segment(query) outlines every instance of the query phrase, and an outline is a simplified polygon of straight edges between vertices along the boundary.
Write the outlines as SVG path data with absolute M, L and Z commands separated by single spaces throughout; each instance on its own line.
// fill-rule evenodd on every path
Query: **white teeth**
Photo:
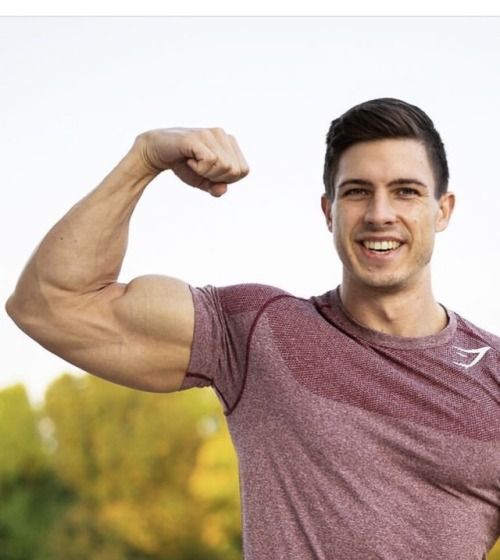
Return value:
M 388 250 L 392 250 L 398 248 L 401 244 L 400 242 L 391 240 L 385 241 L 378 241 L 366 240 L 362 243 L 367 249 L 387 251 Z

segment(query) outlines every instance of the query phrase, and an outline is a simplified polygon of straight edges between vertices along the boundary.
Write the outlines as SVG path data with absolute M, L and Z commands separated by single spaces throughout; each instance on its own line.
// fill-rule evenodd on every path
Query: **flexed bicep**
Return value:
M 164 276 L 153 275 L 140 277 L 127 284 L 113 283 L 99 291 L 80 299 L 77 305 L 65 308 L 60 316 L 52 318 L 50 332 L 44 326 L 36 337 L 39 343 L 54 353 L 85 371 L 119 384 L 148 391 L 169 392 L 180 388 L 189 362 L 194 323 L 194 312 L 191 294 L 188 285 L 179 280 Z

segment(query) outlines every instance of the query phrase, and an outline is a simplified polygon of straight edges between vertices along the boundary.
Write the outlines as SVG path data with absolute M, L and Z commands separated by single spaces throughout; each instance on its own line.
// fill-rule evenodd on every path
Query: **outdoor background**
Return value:
M 170 274 L 196 285 L 253 282 L 272 284 L 304 297 L 330 290 L 340 282 L 340 268 L 319 209 L 325 133 L 331 120 L 354 104 L 374 97 L 399 97 L 422 107 L 432 117 L 446 144 L 457 208 L 449 229 L 438 236 L 434 266 L 435 295 L 441 302 L 491 332 L 500 333 L 500 300 L 498 296 L 500 195 L 498 165 L 500 19 L 492 18 L 6 18 L 0 19 L 0 149 L 3 202 L 0 206 L 0 300 L 6 301 L 27 259 L 48 229 L 101 179 L 129 148 L 137 134 L 147 129 L 174 126 L 220 126 L 236 136 L 251 167 L 250 175 L 219 200 L 182 185 L 169 175 L 161 176 L 148 188 L 132 219 L 129 247 L 120 281 L 151 273 Z M 240 541 L 237 466 L 219 406 L 209 389 L 174 395 L 152 395 L 117 387 L 89 376 L 43 349 L 19 331 L 2 310 L 0 314 L 0 560 L 51 560 L 66 559 L 129 560 L 239 558 Z

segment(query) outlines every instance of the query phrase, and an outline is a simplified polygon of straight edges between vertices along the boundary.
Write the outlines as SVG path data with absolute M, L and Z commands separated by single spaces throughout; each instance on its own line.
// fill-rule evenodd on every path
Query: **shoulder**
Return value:
M 196 304 L 208 299 L 221 308 L 225 313 L 230 315 L 242 313 L 258 311 L 275 301 L 281 299 L 302 300 L 282 289 L 269 285 L 253 283 L 246 283 L 234 285 L 217 287 L 209 285 L 201 288 L 190 287 Z
M 479 344 L 482 344 L 490 347 L 494 349 L 498 352 L 500 352 L 500 337 L 486 330 L 479 327 L 470 321 L 456 313 L 455 314 L 457 321 L 457 330 L 463 335 L 475 341 Z

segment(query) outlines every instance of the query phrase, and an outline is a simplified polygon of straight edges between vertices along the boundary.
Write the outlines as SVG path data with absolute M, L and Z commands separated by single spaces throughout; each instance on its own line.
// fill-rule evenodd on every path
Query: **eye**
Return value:
M 344 197 L 355 198 L 361 198 L 368 195 L 369 193 L 370 192 L 366 189 L 362 188 L 349 188 L 351 189 L 346 189 L 346 190 L 343 195 Z
M 415 196 L 419 196 L 420 194 L 418 190 L 410 187 L 402 187 L 397 190 L 397 194 L 403 197 L 407 198 Z

